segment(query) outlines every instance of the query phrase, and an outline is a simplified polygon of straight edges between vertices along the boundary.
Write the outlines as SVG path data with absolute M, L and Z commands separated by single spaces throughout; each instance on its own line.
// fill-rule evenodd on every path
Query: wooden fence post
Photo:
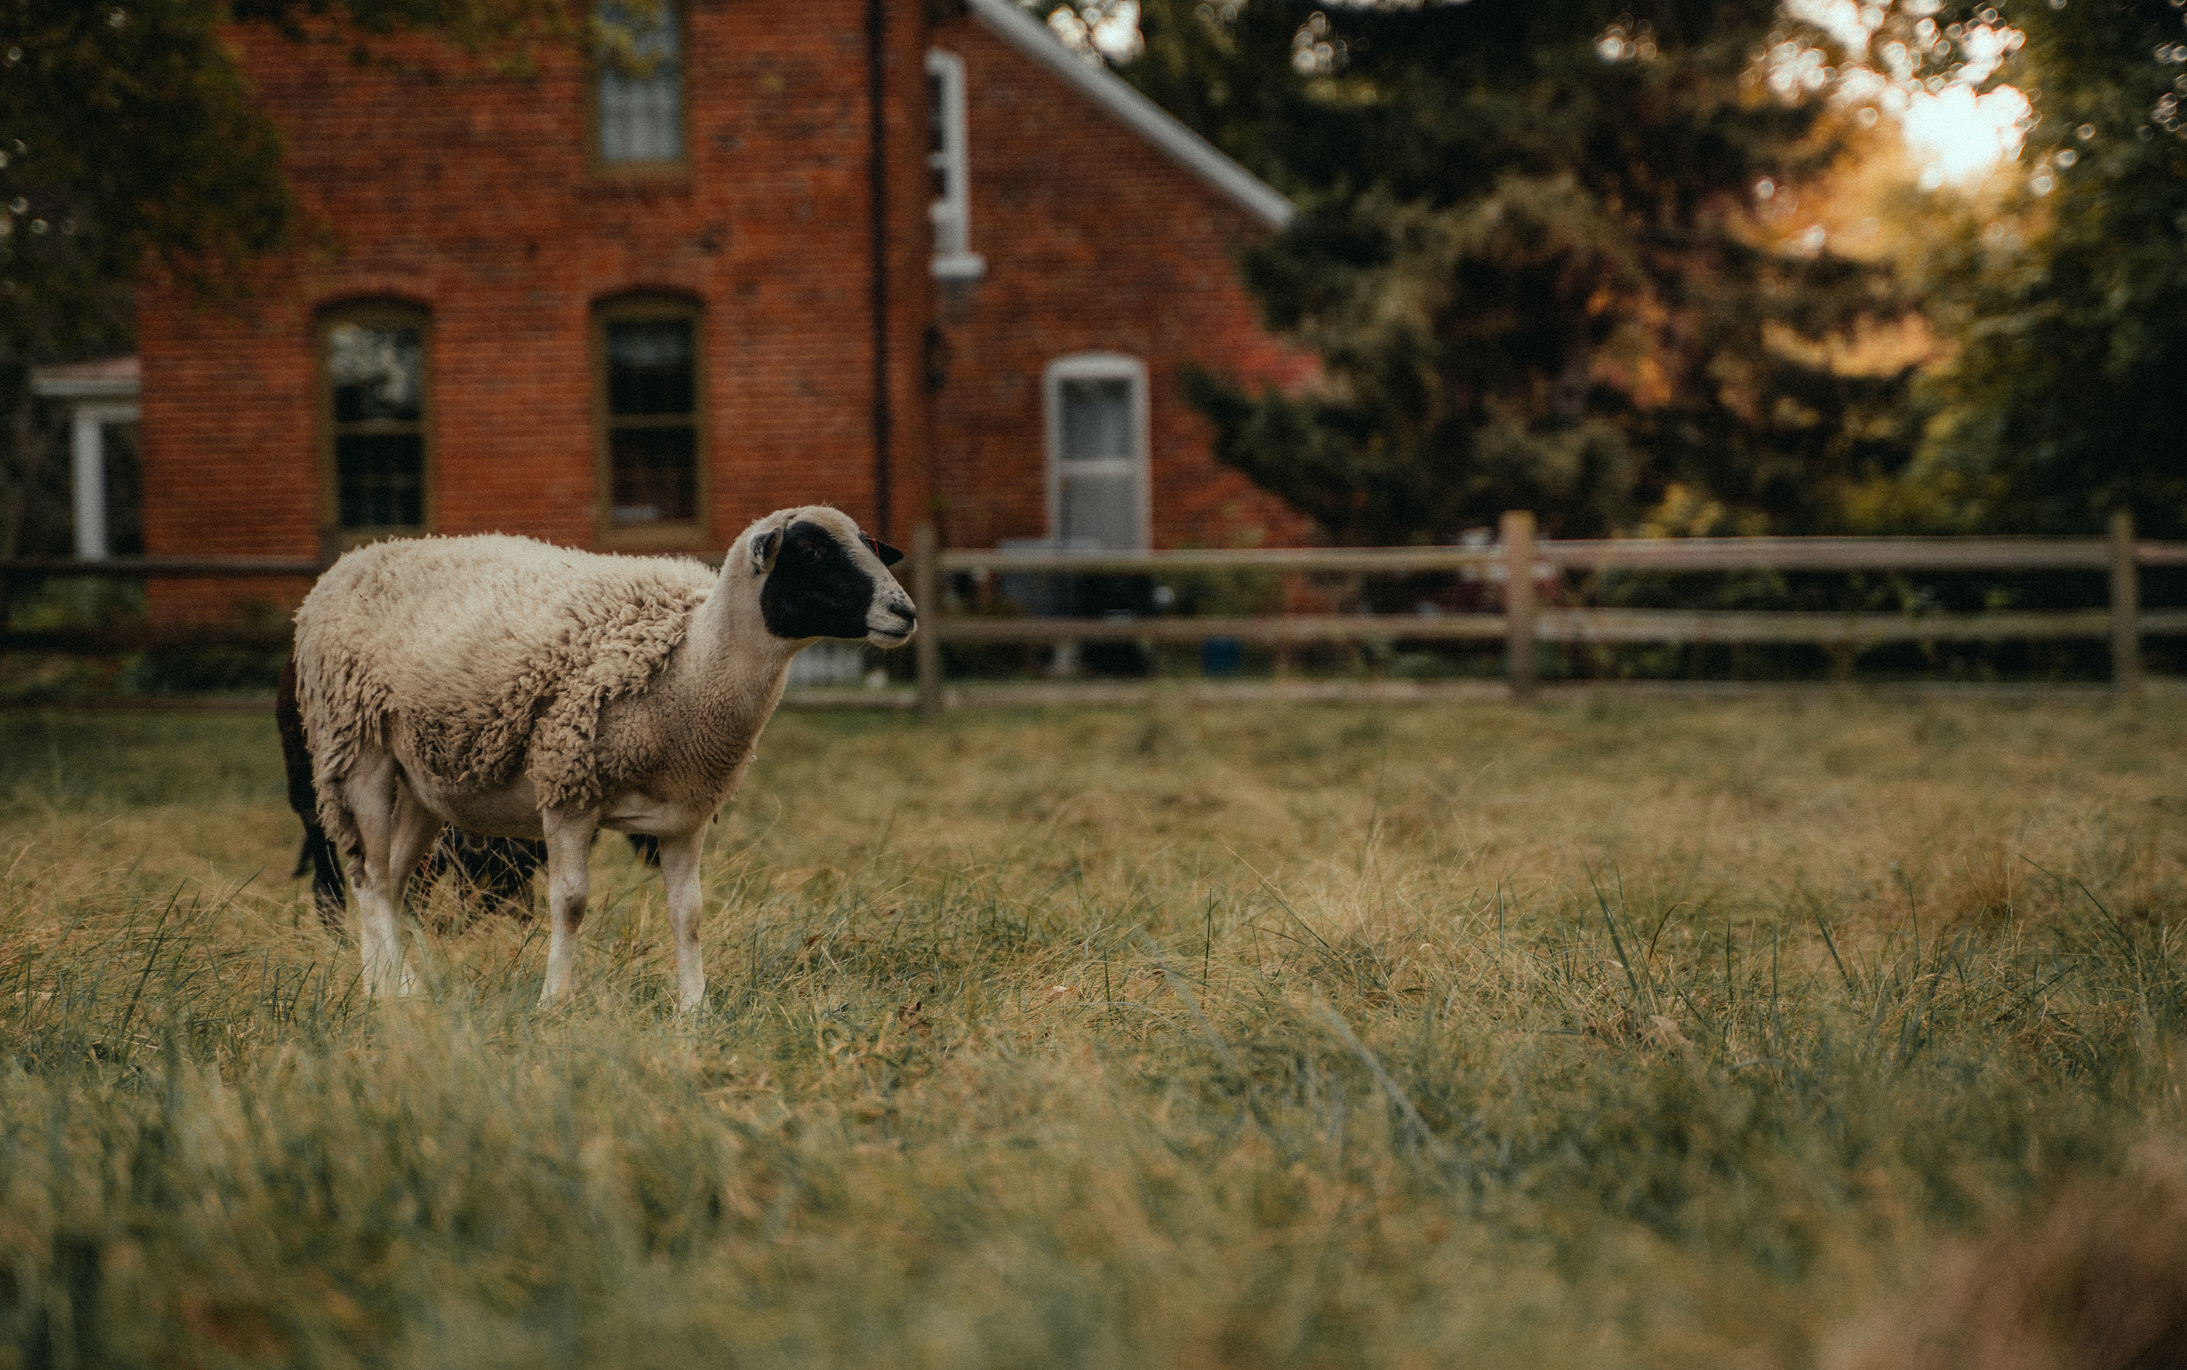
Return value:
M 1502 515 L 1501 526 L 1505 570 L 1504 611 L 1506 620 L 1507 666 L 1511 697 L 1516 701 L 1530 700 L 1535 692 L 1535 643 L 1536 625 L 1534 571 L 1536 560 L 1536 525 L 1533 513 L 1526 511 L 1507 511 Z
M 922 721 L 933 721 L 939 717 L 942 707 L 942 682 L 937 625 L 942 613 L 939 596 L 938 551 L 936 531 L 931 521 L 921 521 L 914 530 L 912 593 L 921 628 L 914 637 L 918 713 Z
M 2114 693 L 2122 701 L 2131 701 L 2139 695 L 2141 680 L 2141 658 L 2138 569 L 2132 511 L 2122 508 L 2113 513 L 2110 523 L 2110 630 Z

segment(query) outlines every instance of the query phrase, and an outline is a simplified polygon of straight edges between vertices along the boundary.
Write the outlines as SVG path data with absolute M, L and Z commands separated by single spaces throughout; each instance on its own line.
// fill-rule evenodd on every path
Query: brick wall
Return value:
M 348 300 L 390 297 L 431 309 L 429 458 L 434 532 L 516 531 L 578 546 L 600 546 L 590 343 L 593 305 L 634 289 L 679 292 L 703 302 L 704 428 L 711 487 L 702 535 L 684 550 L 717 552 L 749 520 L 781 505 L 828 500 L 874 526 L 870 207 L 865 0 L 695 0 L 685 6 L 689 174 L 645 178 L 595 169 L 587 155 L 588 75 L 574 53 L 547 52 L 530 79 L 450 76 L 457 64 L 428 43 L 396 47 L 394 68 L 357 69 L 333 46 L 297 46 L 249 25 L 233 30 L 249 75 L 288 136 L 290 177 L 307 218 L 297 250 L 262 267 L 245 306 L 209 306 L 154 283 L 139 298 L 147 548 L 154 553 L 313 554 L 326 516 L 314 331 L 321 308 Z M 902 537 L 927 500 L 922 335 L 929 311 L 924 176 L 923 7 L 915 0 L 887 0 L 892 308 L 893 528 Z M 170 613 L 226 599 L 223 587 L 160 587 Z
M 933 400 L 935 489 L 950 545 L 991 546 L 1003 538 L 1048 536 L 1043 377 L 1048 362 L 1068 354 L 1100 350 L 1138 357 L 1149 371 L 1152 542 L 1158 547 L 1296 544 L 1310 528 L 1298 512 L 1212 461 L 1209 429 L 1177 391 L 1178 368 L 1189 362 L 1255 383 L 1295 384 L 1313 372 L 1312 358 L 1287 351 L 1259 328 L 1250 298 L 1239 284 L 1231 255 L 1238 242 L 1266 231 L 1235 204 L 972 18 L 966 16 L 935 27 L 929 45 L 956 53 L 966 63 L 971 249 L 984 255 L 989 270 L 976 284 L 938 289 L 937 314 L 948 345 L 949 379 Z

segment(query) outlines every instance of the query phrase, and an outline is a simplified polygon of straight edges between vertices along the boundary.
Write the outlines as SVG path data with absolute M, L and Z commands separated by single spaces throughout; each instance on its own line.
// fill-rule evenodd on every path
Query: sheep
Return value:
M 901 647 L 916 629 L 915 607 L 884 568 L 902 555 L 864 536 L 850 517 L 823 505 L 780 510 L 751 524 L 731 546 L 717 575 L 696 560 L 596 555 L 503 535 L 383 541 L 348 553 L 321 577 L 295 615 L 296 690 L 321 825 L 346 862 L 358 905 L 367 992 L 386 996 L 410 983 L 397 921 L 405 884 L 447 823 L 476 834 L 544 840 L 551 927 L 542 1005 L 566 995 L 589 891 L 588 848 L 598 828 L 657 838 L 675 951 L 679 1010 L 698 1009 L 706 983 L 698 945 L 699 861 L 707 824 L 738 787 L 796 653 L 824 636 Z
M 512 915 L 528 921 L 534 914 L 531 880 L 547 859 L 543 840 L 480 836 L 449 825 L 421 867 L 411 888 L 413 894 L 429 888 L 443 873 L 451 876 L 459 901 L 488 912 Z M 275 708 L 291 806 L 305 829 L 291 878 L 311 877 L 313 902 L 325 926 L 338 936 L 345 932 L 346 887 L 340 866 L 341 858 L 321 826 L 312 778 L 312 765 L 297 697 L 295 663 L 291 657 L 280 671 Z M 627 837 L 636 856 L 648 867 L 659 866 L 657 840 L 634 832 Z

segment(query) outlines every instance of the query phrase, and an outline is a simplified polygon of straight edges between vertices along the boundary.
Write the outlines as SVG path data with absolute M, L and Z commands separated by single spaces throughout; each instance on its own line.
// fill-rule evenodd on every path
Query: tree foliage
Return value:
M 1514 506 L 1536 508 L 1559 533 L 1602 533 L 1675 508 L 1710 510 L 1706 523 L 1799 529 L 1827 522 L 1836 485 L 1904 462 L 1903 374 L 1844 376 L 1802 344 L 1905 309 L 1884 269 L 1779 240 L 1754 214 L 1757 188 L 1819 174 L 1840 153 L 1840 132 L 1820 103 L 1777 99 L 1758 82 L 1758 55 L 1785 25 L 1774 0 L 1476 0 L 1470 4 L 1320 10 L 1302 0 L 1213 5 L 1157 0 L 1146 7 L 1147 53 L 1127 74 L 1303 205 L 1292 228 L 1244 253 L 1245 276 L 1269 323 L 1321 354 L 1326 380 L 1310 395 L 1248 394 L 1218 376 L 1194 376 L 1188 394 L 1214 420 L 1222 459 L 1311 513 L 1340 541 L 1438 540 Z
M 1933 517 L 1969 527 L 2061 532 L 2098 530 L 2112 509 L 2131 508 L 2143 530 L 2176 537 L 2187 533 L 2187 438 L 2182 437 L 2182 397 L 2187 394 L 2187 121 L 2187 29 L 2173 0 L 2069 0 L 2063 5 L 2016 3 L 2007 16 L 2029 39 L 2001 76 L 2034 91 L 2037 116 L 2013 192 L 1966 220 L 1938 255 L 1940 302 L 1954 307 L 1959 349 L 1928 392 L 1934 410 L 1907 497 Z
M 183 0 L 108 6 L 73 0 L 0 0 L 6 6 L 0 32 L 0 201 L 0 356 L 17 363 L 114 345 L 127 336 L 126 288 L 145 264 L 209 283 L 282 239 L 292 210 L 279 173 L 279 134 L 251 105 L 247 86 L 218 38 L 212 7 Z
M 494 69 L 521 68 L 535 44 L 573 34 L 572 9 L 558 0 L 107 0 L 0 0 L 0 556 L 17 547 L 34 492 L 48 485 L 51 438 L 33 421 L 26 371 L 33 364 L 125 351 L 132 341 L 131 288 L 148 270 L 179 281 L 216 303 L 242 292 L 250 260 L 293 239 L 298 214 L 282 175 L 280 131 L 258 107 L 221 30 L 230 21 L 269 24 L 298 42 L 339 42 L 359 63 L 380 60 L 385 40 L 426 33 L 455 60 Z
M 144 269 L 163 272 L 216 294 L 237 288 L 243 263 L 289 239 L 296 212 L 280 173 L 280 133 L 255 103 L 220 29 L 230 21 L 268 23 L 298 41 L 340 41 L 359 62 L 374 59 L 373 42 L 412 32 L 439 35 L 454 52 L 501 64 L 519 63 L 535 41 L 569 31 L 569 11 L 556 0 L 236 0 L 229 6 L 185 0 L 0 0 L 0 277 L 0 361 L 22 363 L 125 345 L 127 288 Z

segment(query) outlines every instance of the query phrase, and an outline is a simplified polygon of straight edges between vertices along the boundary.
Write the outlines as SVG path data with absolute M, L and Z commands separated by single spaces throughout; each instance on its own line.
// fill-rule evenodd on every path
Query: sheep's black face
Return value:
M 915 620 L 910 600 L 886 573 L 878 570 L 878 557 L 854 553 L 835 533 L 816 523 L 798 519 L 782 530 L 772 569 L 759 595 L 762 615 L 769 633 L 784 639 L 828 638 L 868 639 L 884 646 L 898 645 L 910 636 Z

